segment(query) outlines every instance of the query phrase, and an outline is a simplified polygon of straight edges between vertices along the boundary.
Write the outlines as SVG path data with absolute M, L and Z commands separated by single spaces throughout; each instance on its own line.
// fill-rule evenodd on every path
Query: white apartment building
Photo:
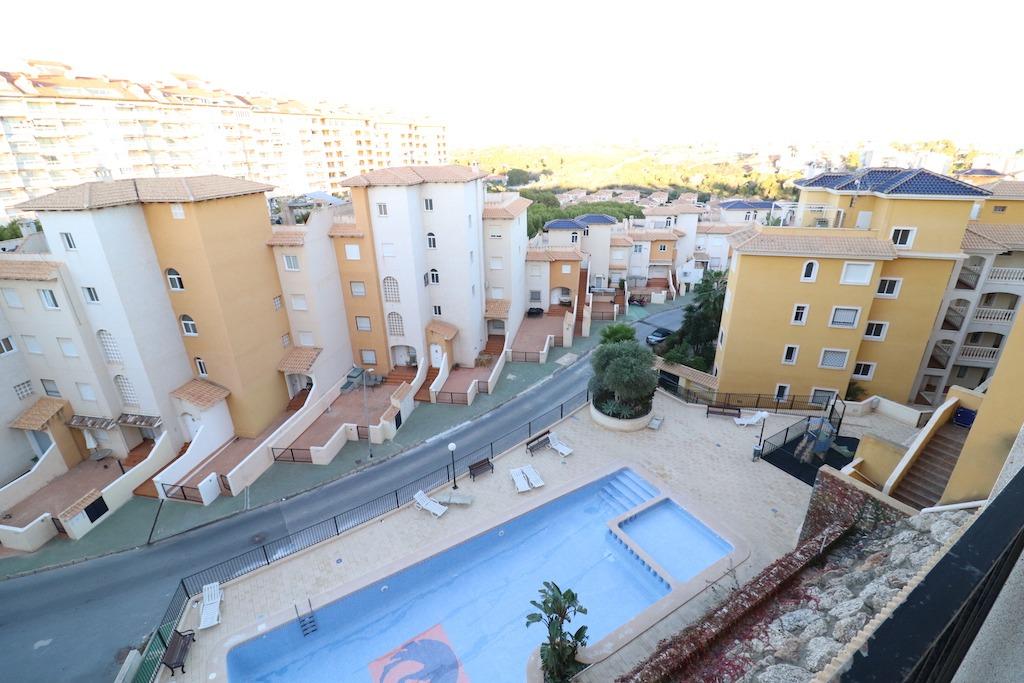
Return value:
M 775 203 L 771 201 L 740 199 L 720 201 L 718 207 L 719 213 L 718 222 L 738 225 L 753 222 L 764 224 L 772 212 Z
M 41 444 L 33 437 L 34 433 L 12 428 L 11 424 L 25 408 L 26 383 L 32 388 L 32 377 L 26 362 L 21 340 L 17 336 L 2 310 L 0 310 L 0 442 L 3 446 L 3 455 L 0 459 L 0 487 L 32 469 L 32 457 L 38 457 L 47 449 L 45 441 Z
M 488 335 L 503 335 L 508 339 L 514 338 L 527 308 L 526 298 L 523 294 L 526 290 L 526 255 L 528 247 L 527 210 L 532 202 L 515 192 L 485 193 L 483 211 L 486 301 L 485 308 Z
M 76 73 L 67 65 L 33 60 L 13 71 L 0 71 L 0 217 L 14 215 L 13 205 L 59 188 L 107 176 L 117 178 L 218 174 L 236 177 L 260 178 L 291 194 L 314 190 L 343 192 L 342 179 L 351 174 L 393 165 L 446 163 L 448 153 L 445 126 L 429 120 L 354 112 L 336 105 L 308 103 L 231 93 L 190 75 L 146 83 Z

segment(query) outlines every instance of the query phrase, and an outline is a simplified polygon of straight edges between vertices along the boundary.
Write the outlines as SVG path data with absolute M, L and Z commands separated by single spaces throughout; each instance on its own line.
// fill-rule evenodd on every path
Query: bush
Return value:
M 601 339 L 601 344 L 612 343 L 623 341 L 631 341 L 635 340 L 635 329 L 630 325 L 623 323 L 613 323 L 603 328 L 600 333 Z
M 594 372 L 589 387 L 594 396 L 594 405 L 600 411 L 612 417 L 628 416 L 637 417 L 650 411 L 651 403 L 658 381 L 658 374 L 653 368 L 653 354 L 634 340 L 603 343 L 594 350 L 591 362 Z M 618 414 L 606 413 L 605 406 Z

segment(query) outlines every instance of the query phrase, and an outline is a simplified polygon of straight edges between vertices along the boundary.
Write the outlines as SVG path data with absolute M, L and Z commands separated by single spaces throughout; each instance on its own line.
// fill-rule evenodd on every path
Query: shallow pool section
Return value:
M 709 566 L 732 552 L 733 546 L 672 500 L 664 499 L 620 522 L 619 527 L 677 582 L 683 582 L 692 578 Z
M 629 550 L 612 532 L 608 524 L 660 495 L 658 489 L 629 469 L 619 470 L 315 611 L 318 630 L 305 637 L 295 620 L 239 645 L 227 654 L 229 681 L 275 682 L 292 681 L 432 681 L 449 683 L 523 681 L 529 655 L 546 636 L 542 626 L 525 627 L 525 617 L 545 580 L 576 591 L 589 612 L 572 626 L 586 624 L 593 645 L 670 593 L 670 585 Z M 702 547 L 709 532 L 691 524 L 680 530 L 673 524 L 664 540 L 691 545 L 679 532 L 693 534 Z M 645 514 L 638 518 L 647 549 L 664 557 L 656 531 Z

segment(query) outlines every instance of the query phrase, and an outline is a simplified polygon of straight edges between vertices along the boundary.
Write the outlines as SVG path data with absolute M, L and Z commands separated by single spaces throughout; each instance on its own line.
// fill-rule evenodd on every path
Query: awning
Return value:
M 224 400 L 231 393 L 228 389 L 209 381 L 198 379 L 193 379 L 171 392 L 171 396 L 187 402 L 203 409 L 210 408 L 220 401 Z
M 293 346 L 287 350 L 277 368 L 280 371 L 287 373 L 308 373 L 322 351 L 321 347 Z
M 458 333 L 458 327 L 453 324 L 444 321 L 434 320 L 429 323 L 426 327 L 427 332 L 435 334 L 445 340 L 453 339 Z
M 48 421 L 56 415 L 64 408 L 70 406 L 69 402 L 63 399 L 45 396 L 38 399 L 33 404 L 8 425 L 12 428 L 35 431 L 39 431 L 43 429 Z
M 109 418 L 78 415 L 76 414 L 65 424 L 69 427 L 80 429 L 98 429 L 108 431 L 117 426 L 118 422 Z
M 506 299 L 487 299 L 485 303 L 485 318 L 498 319 L 504 319 L 508 318 L 511 301 Z

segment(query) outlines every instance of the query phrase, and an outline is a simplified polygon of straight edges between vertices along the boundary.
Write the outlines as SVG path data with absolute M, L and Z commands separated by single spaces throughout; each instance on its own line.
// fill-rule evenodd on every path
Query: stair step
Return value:
M 652 486 L 633 472 L 629 470 L 625 470 L 621 476 L 627 478 L 631 481 L 640 489 L 644 491 L 649 499 L 654 497 L 659 494 Z
M 914 474 L 920 475 L 923 478 L 933 482 L 936 486 L 945 486 L 951 475 L 951 471 L 939 470 L 927 465 L 916 464 L 907 475 L 908 477 Z
M 904 479 L 899 486 L 897 492 L 904 495 L 916 497 L 927 504 L 925 506 L 934 505 L 941 497 L 942 491 L 929 487 L 921 485 L 917 481 Z
M 644 501 L 643 498 L 620 482 L 616 480 L 612 480 L 608 482 L 608 486 L 613 490 L 624 500 L 629 503 L 629 507 L 634 507 Z
M 619 476 L 615 480 L 616 482 L 630 491 L 633 495 L 637 497 L 640 503 L 650 500 L 651 496 L 637 486 L 627 478 Z

